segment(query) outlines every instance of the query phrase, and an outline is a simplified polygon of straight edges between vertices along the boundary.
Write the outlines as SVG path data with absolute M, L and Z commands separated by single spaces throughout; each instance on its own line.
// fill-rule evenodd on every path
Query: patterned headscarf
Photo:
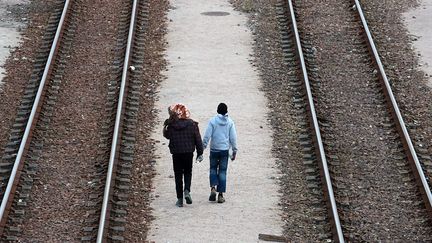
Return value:
M 190 116 L 190 112 L 188 108 L 183 104 L 179 103 L 177 103 L 175 104 L 170 106 L 170 110 L 177 115 L 179 119 L 188 119 Z

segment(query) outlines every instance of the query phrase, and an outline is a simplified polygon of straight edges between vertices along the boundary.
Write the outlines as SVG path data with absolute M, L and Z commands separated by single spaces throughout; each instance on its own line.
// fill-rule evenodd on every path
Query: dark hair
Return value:
M 217 108 L 217 113 L 223 115 L 225 115 L 228 111 L 227 105 L 224 103 L 220 103 Z

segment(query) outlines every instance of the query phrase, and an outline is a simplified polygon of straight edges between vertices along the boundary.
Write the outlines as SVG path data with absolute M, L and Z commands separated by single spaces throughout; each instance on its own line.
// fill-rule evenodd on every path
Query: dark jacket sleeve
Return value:
M 202 139 L 200 134 L 199 127 L 197 122 L 194 122 L 194 130 L 195 144 L 197 152 L 197 155 L 202 155 L 203 153 L 203 146 Z
M 170 137 L 168 129 L 168 125 L 164 125 L 163 130 L 163 136 L 168 139 L 170 139 Z

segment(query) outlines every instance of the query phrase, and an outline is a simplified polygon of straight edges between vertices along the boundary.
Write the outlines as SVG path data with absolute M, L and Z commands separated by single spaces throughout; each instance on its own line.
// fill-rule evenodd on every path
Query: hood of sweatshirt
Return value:
M 193 121 L 189 119 L 180 119 L 176 121 L 170 126 L 172 127 L 176 130 L 180 130 L 184 129 L 190 125 L 194 124 L 193 123 Z
M 219 114 L 217 115 L 215 120 L 218 125 L 223 126 L 227 125 L 229 122 L 229 120 L 227 119 L 229 119 L 227 114 L 223 115 Z

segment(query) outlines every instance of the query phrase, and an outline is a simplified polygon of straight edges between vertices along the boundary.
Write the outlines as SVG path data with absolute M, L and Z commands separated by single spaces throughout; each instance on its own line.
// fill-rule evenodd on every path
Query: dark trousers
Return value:
M 183 198 L 183 174 L 184 176 L 184 180 L 185 182 L 184 189 L 190 191 L 192 175 L 193 153 L 180 153 L 178 154 L 174 154 L 172 155 L 173 159 L 173 165 L 175 178 L 176 190 L 177 198 Z

